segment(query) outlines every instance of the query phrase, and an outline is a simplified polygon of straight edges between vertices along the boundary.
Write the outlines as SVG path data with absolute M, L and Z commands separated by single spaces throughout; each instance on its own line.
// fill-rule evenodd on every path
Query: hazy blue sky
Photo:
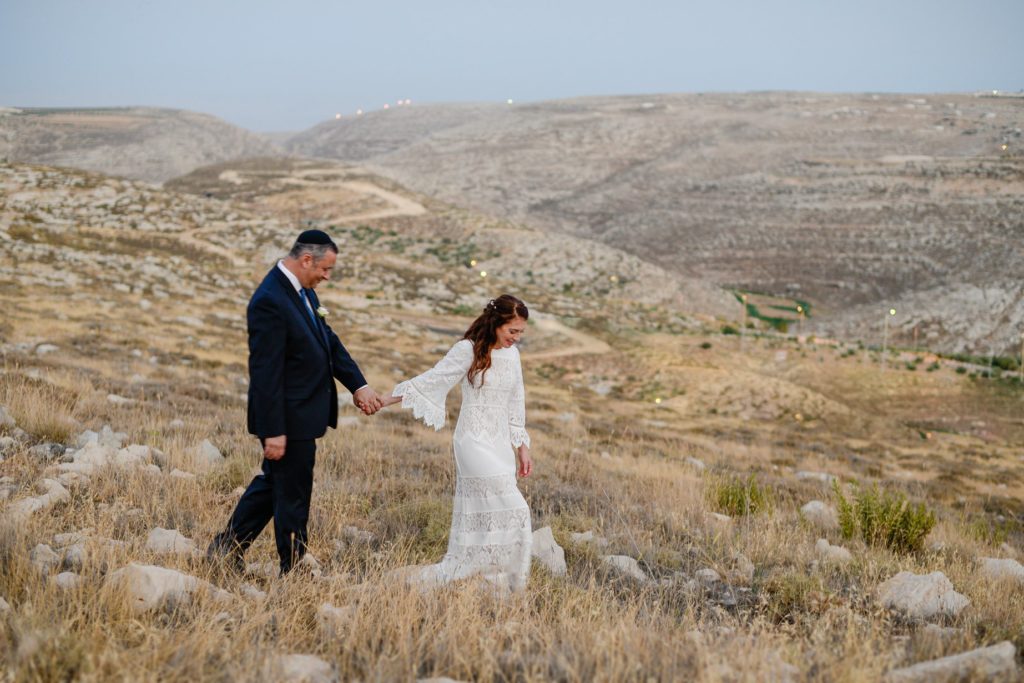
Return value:
M 0 0 L 0 105 L 42 106 L 155 105 L 204 111 L 257 131 L 299 130 L 340 113 L 348 115 L 409 97 L 413 102 L 539 100 L 585 95 L 672 92 L 773 90 L 937 92 L 1024 88 L 1024 0 L 747 0 L 689 1 L 519 0 L 321 1 L 113 0 Z

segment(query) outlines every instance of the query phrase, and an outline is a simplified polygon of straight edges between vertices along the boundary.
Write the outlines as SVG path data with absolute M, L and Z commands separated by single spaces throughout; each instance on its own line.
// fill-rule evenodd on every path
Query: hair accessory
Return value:
M 486 307 L 487 308 L 492 310 L 496 309 L 496 304 L 494 299 L 491 299 L 488 303 Z

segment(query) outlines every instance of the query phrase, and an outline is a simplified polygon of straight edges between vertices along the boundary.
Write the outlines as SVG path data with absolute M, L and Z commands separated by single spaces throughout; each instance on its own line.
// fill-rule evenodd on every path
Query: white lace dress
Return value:
M 402 398 L 402 407 L 411 409 L 416 417 L 438 430 L 445 424 L 445 397 L 456 384 L 461 383 L 462 403 L 453 439 L 456 476 L 453 516 L 447 552 L 441 563 L 423 568 L 417 578 L 426 583 L 441 584 L 474 575 L 480 575 L 514 591 L 524 588 L 530 565 L 532 536 L 530 510 L 517 486 L 515 448 L 530 441 L 525 425 L 525 394 L 518 349 L 514 347 L 495 349 L 491 352 L 492 367 L 487 370 L 482 386 L 478 375 L 471 385 L 466 376 L 473 358 L 472 343 L 465 339 L 456 343 L 437 365 L 421 375 L 399 384 L 392 395 Z

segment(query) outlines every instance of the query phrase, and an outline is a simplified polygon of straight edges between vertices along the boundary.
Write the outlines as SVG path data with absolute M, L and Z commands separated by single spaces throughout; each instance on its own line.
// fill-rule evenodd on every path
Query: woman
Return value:
M 453 439 L 456 468 L 456 487 L 452 522 L 447 553 L 441 563 L 423 568 L 418 581 L 438 585 L 477 574 L 514 591 L 524 588 L 529 571 L 532 538 L 530 511 L 516 484 L 516 475 L 528 477 L 532 470 L 529 436 L 525 428 L 525 401 L 523 380 L 517 343 L 526 328 L 529 312 L 523 301 L 506 294 L 488 302 L 482 314 L 471 324 L 464 336 L 433 369 L 396 386 L 391 396 L 383 399 L 385 407 L 399 402 L 436 431 L 445 424 L 445 398 L 455 384 L 462 383 L 462 404 Z

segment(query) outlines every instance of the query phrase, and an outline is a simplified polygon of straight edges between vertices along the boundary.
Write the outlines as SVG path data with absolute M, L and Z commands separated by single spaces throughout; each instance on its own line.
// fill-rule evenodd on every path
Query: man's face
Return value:
M 312 254 L 304 254 L 300 260 L 300 283 L 303 287 L 315 289 L 321 282 L 329 279 L 337 259 L 337 255 L 331 251 L 327 251 L 324 256 L 317 261 L 314 261 Z

